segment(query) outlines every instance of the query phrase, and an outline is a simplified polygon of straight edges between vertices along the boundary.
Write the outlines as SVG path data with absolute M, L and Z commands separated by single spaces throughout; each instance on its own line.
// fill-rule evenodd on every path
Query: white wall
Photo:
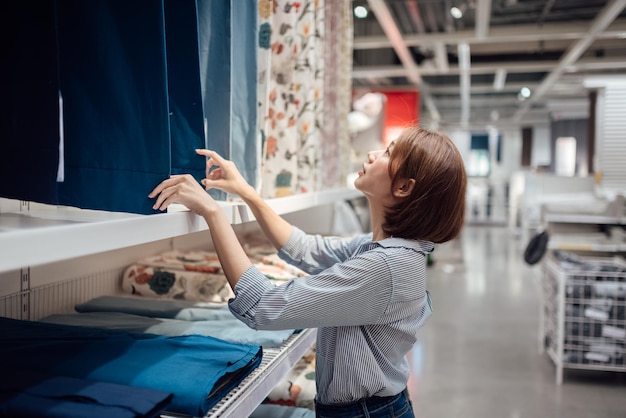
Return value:
M 468 178 L 467 205 L 467 211 L 466 215 L 468 222 L 506 222 L 508 211 L 505 193 L 507 185 L 510 181 L 512 174 L 520 170 L 521 156 L 521 132 L 519 127 L 498 130 L 494 128 L 488 130 L 491 161 L 491 174 L 486 178 L 476 177 Z M 465 162 L 469 161 L 471 138 L 471 132 L 465 129 L 447 132 L 459 150 Z M 500 162 L 496 161 L 497 153 L 497 141 L 498 135 L 502 135 L 501 154 Z M 491 207 L 487 208 L 488 201 L 487 192 L 490 186 L 492 190 Z
M 531 163 L 532 167 L 545 166 L 550 166 L 552 157 L 550 127 L 548 123 L 544 124 L 536 124 L 533 128 Z

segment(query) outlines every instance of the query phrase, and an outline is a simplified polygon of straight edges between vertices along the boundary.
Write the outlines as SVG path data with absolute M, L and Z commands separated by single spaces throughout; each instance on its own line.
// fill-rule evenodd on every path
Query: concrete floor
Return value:
M 540 266 L 527 266 L 522 255 L 526 244 L 515 238 L 505 226 L 466 226 L 458 240 L 438 246 L 434 254 L 435 264 L 428 269 L 428 285 L 433 305 L 433 315 L 422 329 L 421 336 L 410 356 L 413 371 L 409 383 L 409 390 L 417 418 L 626 418 L 626 373 L 565 369 L 562 385 L 556 385 L 556 369 L 551 359 L 539 351 Z

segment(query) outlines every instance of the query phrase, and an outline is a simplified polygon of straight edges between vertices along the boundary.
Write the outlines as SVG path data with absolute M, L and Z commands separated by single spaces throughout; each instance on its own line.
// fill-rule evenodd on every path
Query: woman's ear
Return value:
M 393 196 L 398 198 L 402 198 L 406 197 L 410 195 L 416 183 L 415 179 L 399 179 L 393 189 Z

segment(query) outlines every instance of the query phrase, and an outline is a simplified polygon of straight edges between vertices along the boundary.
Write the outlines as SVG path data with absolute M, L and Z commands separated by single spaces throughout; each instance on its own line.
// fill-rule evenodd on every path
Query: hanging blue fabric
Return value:
M 207 133 L 207 146 L 229 160 L 232 156 L 230 147 L 231 129 L 230 123 L 231 117 L 231 31 L 230 2 L 222 1 L 198 0 L 198 19 L 200 54 L 200 72 Z M 216 190 L 209 191 L 213 197 L 220 200 L 225 200 L 226 193 Z
M 0 168 L 1 177 L 15 179 L 0 185 L 0 196 L 82 208 L 148 214 L 155 213 L 147 193 L 170 174 L 191 173 L 199 180 L 204 177 L 205 160 L 194 153 L 194 148 L 209 148 L 234 161 L 248 182 L 256 186 L 261 152 L 257 132 L 257 6 L 254 0 L 231 1 L 189 0 L 140 0 L 129 2 L 122 0 L 62 1 L 45 0 L 32 4 L 10 3 L 5 8 L 0 21 L 7 44 L 8 64 L 0 68 L 1 84 L 8 93 L 3 103 L 0 126 L 5 133 Z M 212 190 L 213 197 L 224 201 L 226 193 Z
M 206 148 L 206 141 L 204 129 L 204 116 L 200 75 L 200 67 L 197 6 L 195 0 L 165 0 L 165 22 L 168 90 L 170 114 L 171 136 L 171 174 L 191 173 L 199 181 L 205 177 L 205 160 L 197 155 L 194 150 L 200 148 Z
M 3 2 L 0 17 L 0 36 L 3 41 L 3 62 L 0 68 L 0 89 L 2 93 L 0 108 L 1 153 L 0 158 L 0 196 L 10 198 L 53 204 L 57 203 L 57 174 L 59 162 L 59 147 L 60 143 L 57 56 L 54 2 L 50 1 L 38 1 L 36 8 L 31 2 Z
M 258 68 L 257 52 L 258 46 L 258 19 L 257 0 L 231 0 L 232 23 L 237 21 L 237 25 L 231 25 L 232 49 L 232 63 L 231 70 L 232 88 L 231 149 L 230 159 L 235 163 L 246 180 L 253 186 L 257 185 L 257 172 L 261 160 L 260 141 L 258 136 L 257 117 L 258 98 L 257 100 Z
M 57 2 L 60 61 L 60 81 L 64 105 L 65 151 L 65 181 L 59 184 L 59 202 L 64 205 L 124 212 L 152 213 L 153 200 L 147 198 L 147 192 L 170 174 L 170 147 L 163 6 L 161 1 L 143 0 L 130 2 L 123 0 L 65 0 Z

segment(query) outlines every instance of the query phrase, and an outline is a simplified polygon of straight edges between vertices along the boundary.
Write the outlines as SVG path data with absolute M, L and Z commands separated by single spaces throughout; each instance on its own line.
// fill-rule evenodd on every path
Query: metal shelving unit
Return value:
M 581 265 L 559 261 L 552 252 L 542 261 L 542 278 L 541 282 L 542 300 L 540 315 L 540 348 L 546 352 L 556 365 L 556 383 L 560 385 L 563 381 L 563 372 L 564 368 L 626 372 L 626 264 L 621 257 L 580 257 Z
M 615 254 L 626 253 L 626 217 L 624 217 L 624 199 L 617 199 L 610 207 L 610 215 L 599 215 L 568 213 L 544 213 L 543 221 L 550 235 L 548 250 L 563 250 L 591 254 Z
M 17 319 L 37 320 L 49 314 L 72 312 L 75 305 L 95 297 L 119 293 L 119 276 L 130 261 L 150 253 L 159 252 L 181 243 L 189 245 L 199 242 L 196 232 L 207 230 L 205 222 L 180 205 L 163 214 L 142 215 L 96 211 L 46 205 L 0 198 L 0 248 L 4 249 L 0 262 L 0 315 Z M 305 330 L 292 336 L 280 348 L 265 348 L 262 363 L 240 385 L 221 400 L 206 416 L 216 418 L 228 417 L 237 418 L 248 416 L 315 342 L 316 330 Z M 291 215 L 303 210 L 334 204 L 338 201 L 363 196 L 356 189 L 346 188 L 268 200 L 269 205 L 281 215 Z M 241 202 L 222 202 L 222 208 L 235 228 L 254 224 L 255 219 L 249 209 Z
M 294 335 L 287 340 L 280 348 L 266 348 L 263 352 L 263 359 L 261 365 L 256 369 L 238 386 L 209 411 L 206 417 L 213 418 L 237 418 L 249 416 L 266 397 L 276 385 L 291 369 L 315 342 L 316 330 L 310 329 Z

